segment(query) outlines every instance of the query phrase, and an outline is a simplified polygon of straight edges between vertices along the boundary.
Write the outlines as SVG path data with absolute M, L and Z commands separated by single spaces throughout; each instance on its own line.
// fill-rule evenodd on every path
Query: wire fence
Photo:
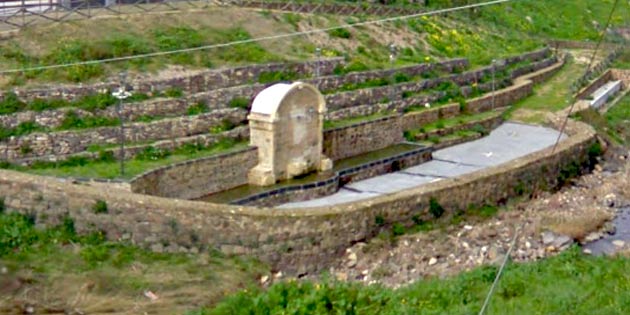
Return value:
M 411 14 L 420 12 L 420 6 L 384 5 L 373 4 L 366 1 L 354 3 L 340 3 L 325 1 L 310 1 L 240 0 L 9 0 L 0 0 L 0 31 L 14 30 L 34 25 L 75 20 L 89 19 L 102 16 L 133 14 L 139 14 L 153 12 L 184 11 L 214 7 L 221 7 L 232 6 L 257 9 L 304 13 L 322 13 L 340 15 L 365 15 L 388 16 Z

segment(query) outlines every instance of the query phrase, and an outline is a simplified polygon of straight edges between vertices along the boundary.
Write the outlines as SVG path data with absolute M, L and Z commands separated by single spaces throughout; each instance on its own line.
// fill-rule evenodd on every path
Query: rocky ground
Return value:
M 621 208 L 629 205 L 630 193 L 623 191 L 630 186 L 630 164 L 626 162 L 628 158 L 628 151 L 611 147 L 592 173 L 578 178 L 570 185 L 554 193 L 540 193 L 527 200 L 518 201 L 500 208 L 497 214 L 487 219 L 471 216 L 467 217 L 461 223 L 444 222 L 430 231 L 404 235 L 393 238 L 377 237 L 366 243 L 358 243 L 346 250 L 346 255 L 338 260 L 328 272 L 339 280 L 369 283 L 381 283 L 393 288 L 430 276 L 443 277 L 471 269 L 484 264 L 500 264 L 514 241 L 511 259 L 517 262 L 533 261 L 554 255 L 576 243 L 584 243 L 599 239 L 614 228 L 610 221 Z M 624 241 L 612 242 L 621 249 L 625 247 Z M 267 282 L 270 277 L 266 277 L 263 281 Z

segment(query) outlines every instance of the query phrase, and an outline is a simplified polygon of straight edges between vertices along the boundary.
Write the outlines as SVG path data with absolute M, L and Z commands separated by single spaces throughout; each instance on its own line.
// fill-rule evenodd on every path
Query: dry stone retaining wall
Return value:
M 502 165 L 482 170 L 453 179 L 446 179 L 404 191 L 363 201 L 331 207 L 303 209 L 276 209 L 221 205 L 140 195 L 116 190 L 109 191 L 53 179 L 4 170 L 0 170 L 0 198 L 4 200 L 6 211 L 26 213 L 34 217 L 38 225 L 52 225 L 61 223 L 64 217 L 72 218 L 79 233 L 101 230 L 110 240 L 124 240 L 159 251 L 183 251 L 216 248 L 228 254 L 244 254 L 257 256 L 277 269 L 296 274 L 323 269 L 349 245 L 373 237 L 396 222 L 411 226 L 414 218 L 430 219 L 429 204 L 431 199 L 437 200 L 448 212 L 467 208 L 471 204 L 492 204 L 516 195 L 519 187 L 531 189 L 550 188 L 557 186 L 557 174 L 571 163 L 584 164 L 588 159 L 588 149 L 596 141 L 594 129 L 584 123 L 570 121 L 567 130 L 571 137 L 560 142 L 555 151 L 550 148 L 536 152 Z M 109 212 L 97 214 L 92 210 L 98 199 L 106 202 Z
M 322 75 L 332 74 L 334 69 L 345 63 L 342 57 L 295 63 L 275 63 L 259 65 L 251 65 L 233 68 L 208 70 L 172 78 L 152 80 L 144 78 L 133 79 L 129 84 L 136 93 L 152 93 L 175 88 L 179 88 L 188 93 L 195 93 L 215 89 L 247 84 L 258 81 L 258 77 L 263 73 L 268 72 L 291 71 L 306 76 L 314 74 L 318 66 Z M 16 89 L 12 90 L 23 100 L 30 101 L 40 98 L 59 98 L 71 101 L 87 95 L 99 93 L 105 93 L 118 87 L 118 81 L 91 85 L 74 85 L 47 87 L 32 89 Z M 0 94 L 1 99 L 6 92 Z
M 14 160 L 51 155 L 66 155 L 83 151 L 93 144 L 103 145 L 120 143 L 120 127 L 102 127 L 95 129 L 46 133 L 35 133 L 20 137 L 13 137 L 0 144 L 0 150 L 8 160 Z M 243 124 L 246 119 L 247 114 L 244 110 L 236 109 L 226 109 L 210 113 L 167 119 L 146 123 L 134 123 L 125 125 L 125 142 L 142 142 L 183 137 L 210 132 L 210 128 L 223 125 L 227 121 L 235 125 Z
M 376 120 L 364 122 L 350 126 L 337 128 L 324 131 L 323 151 L 326 156 L 333 160 L 337 160 L 384 148 L 394 144 L 402 142 L 404 140 L 399 117 L 397 116 L 388 116 Z
M 247 184 L 247 172 L 258 163 L 258 155 L 257 148 L 252 147 L 235 152 L 178 163 L 144 173 L 131 180 L 131 187 L 132 191 L 142 194 L 156 195 L 169 198 L 190 199 L 196 199 L 211 193 L 230 189 L 238 186 Z

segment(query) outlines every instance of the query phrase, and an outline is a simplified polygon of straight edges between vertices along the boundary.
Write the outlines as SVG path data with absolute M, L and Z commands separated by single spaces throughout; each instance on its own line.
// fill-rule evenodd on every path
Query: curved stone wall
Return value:
M 502 165 L 482 170 L 453 179 L 447 179 L 389 195 L 338 206 L 304 209 L 276 209 L 220 205 L 148 196 L 115 190 L 104 190 L 100 188 L 5 170 L 0 170 L 0 199 L 4 200 L 6 210 L 31 214 L 39 224 L 58 224 L 68 215 L 74 220 L 77 231 L 81 233 L 100 230 L 111 240 L 125 240 L 157 250 L 182 251 L 209 247 L 218 249 L 228 254 L 243 254 L 254 255 L 278 268 L 294 273 L 301 273 L 324 268 L 329 261 L 353 243 L 371 238 L 394 223 L 411 225 L 414 217 L 429 219 L 429 201 L 434 198 L 448 211 L 467 209 L 470 204 L 496 203 L 516 195 L 520 187 L 531 189 L 554 188 L 558 183 L 557 174 L 572 163 L 582 165 L 588 161 L 588 149 L 596 141 L 594 128 L 580 122 L 570 121 L 566 131 L 571 136 L 560 142 L 555 151 L 550 148 L 536 152 Z M 98 199 L 107 203 L 107 213 L 95 213 L 93 209 Z

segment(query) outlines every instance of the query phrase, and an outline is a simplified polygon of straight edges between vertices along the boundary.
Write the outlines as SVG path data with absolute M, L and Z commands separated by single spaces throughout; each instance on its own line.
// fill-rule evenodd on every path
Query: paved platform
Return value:
M 389 194 L 435 181 L 458 176 L 505 163 L 517 158 L 546 148 L 554 144 L 559 134 L 555 129 L 509 122 L 497 128 L 484 138 L 443 149 L 434 152 L 432 161 L 396 172 L 379 176 L 356 182 L 347 185 L 332 195 L 311 200 L 282 204 L 279 208 L 327 206 L 366 199 L 385 194 Z M 563 134 L 561 140 L 567 137 Z

